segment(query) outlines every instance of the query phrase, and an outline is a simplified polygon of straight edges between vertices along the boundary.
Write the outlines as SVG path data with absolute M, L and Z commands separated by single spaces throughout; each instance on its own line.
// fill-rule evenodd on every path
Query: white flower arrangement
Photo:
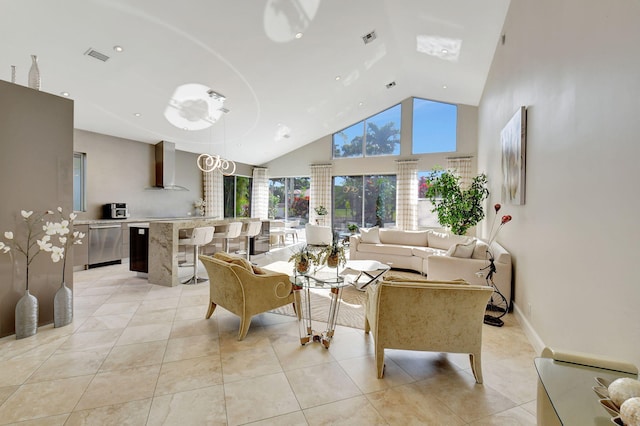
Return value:
M 54 222 L 44 221 L 44 217 L 55 213 L 51 211 L 36 214 L 32 211 L 21 210 L 21 216 L 27 233 L 23 241 L 18 240 L 12 231 L 4 232 L 4 241 L 0 241 L 0 253 L 7 254 L 14 260 L 13 252 L 21 254 L 25 257 L 26 273 L 26 286 L 25 290 L 29 290 L 29 266 L 40 252 L 50 252 L 51 260 L 56 263 L 63 259 L 63 269 L 62 276 L 64 282 L 64 270 L 66 263 L 66 253 L 71 244 L 81 244 L 81 240 L 85 235 L 80 232 L 73 232 L 69 237 L 70 231 L 69 226 L 76 217 L 76 213 L 71 213 L 68 220 L 62 217 L 62 208 L 58 206 L 58 211 L 62 219 L 60 222 Z M 58 236 L 58 241 L 62 246 L 55 245 L 51 238 L 54 234 Z M 44 226 L 38 226 L 44 222 Z
M 204 216 L 205 214 L 205 204 L 206 204 L 203 198 L 197 199 L 194 203 L 195 208 L 198 209 L 198 214 L 199 212 L 200 216 Z

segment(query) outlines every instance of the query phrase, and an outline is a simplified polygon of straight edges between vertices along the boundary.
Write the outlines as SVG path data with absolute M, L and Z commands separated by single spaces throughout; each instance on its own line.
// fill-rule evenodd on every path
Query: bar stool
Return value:
M 179 239 L 178 245 L 189 245 L 193 246 L 194 258 L 193 265 L 194 269 L 192 277 L 181 283 L 186 284 L 198 284 L 196 283 L 207 281 L 207 279 L 198 277 L 198 267 L 199 261 L 198 259 L 200 246 L 205 245 L 211 242 L 214 235 L 215 227 L 201 227 L 197 228 L 194 228 L 190 238 Z
M 241 233 L 243 224 L 240 222 L 232 222 L 227 225 L 227 229 L 225 232 L 215 233 L 213 239 L 223 239 L 223 251 L 229 253 L 229 241 L 239 237 Z
M 262 221 L 252 221 L 247 224 L 247 227 L 245 231 L 241 232 L 240 237 L 245 237 L 246 239 L 245 252 L 246 250 L 246 259 L 249 260 L 250 256 L 250 239 L 260 234 L 262 225 Z

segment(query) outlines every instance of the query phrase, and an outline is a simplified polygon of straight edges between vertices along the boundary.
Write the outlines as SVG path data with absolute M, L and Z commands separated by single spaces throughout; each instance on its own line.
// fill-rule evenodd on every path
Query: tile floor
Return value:
M 466 355 L 387 350 L 385 379 L 376 379 L 372 337 L 357 329 L 339 327 L 329 350 L 318 344 L 299 345 L 297 323 L 290 317 L 266 313 L 254 318 L 246 340 L 236 341 L 239 319 L 220 307 L 209 321 L 204 319 L 208 301 L 208 283 L 169 288 L 153 285 L 131 273 L 125 264 L 74 273 L 75 318 L 73 324 L 60 328 L 42 326 L 34 337 L 18 340 L 11 336 L 0 339 L 0 424 L 43 425 L 313 425 L 334 424 L 357 425 L 535 425 L 536 374 L 533 364 L 534 352 L 512 314 L 501 329 L 484 325 L 483 365 L 484 385 L 474 383 Z

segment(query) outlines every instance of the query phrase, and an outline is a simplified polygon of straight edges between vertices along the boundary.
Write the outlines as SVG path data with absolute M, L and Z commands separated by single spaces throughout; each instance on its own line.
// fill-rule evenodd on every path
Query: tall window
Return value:
M 418 228 L 437 228 L 441 227 L 436 213 L 432 211 L 434 207 L 430 200 L 426 198 L 426 193 L 429 187 L 427 180 L 430 175 L 431 175 L 432 171 L 418 171 Z
M 300 220 L 300 223 L 307 223 L 309 216 L 309 200 L 310 178 L 306 177 L 296 177 L 292 178 L 273 178 L 269 180 L 269 218 L 291 220 Z
M 351 126 L 333 135 L 333 158 L 348 158 L 368 156 L 395 155 L 399 155 L 400 151 L 401 105 L 399 104 Z
M 241 176 L 224 176 L 223 184 L 224 186 L 224 217 L 228 218 L 241 217 L 250 217 L 251 213 L 251 190 L 252 178 Z
M 412 150 L 413 154 L 420 154 L 444 152 L 456 152 L 457 105 L 449 104 L 416 98 L 413 98 L 413 137 Z
M 86 211 L 86 188 L 85 184 L 86 178 L 86 154 L 84 153 L 74 152 L 73 161 L 73 211 Z
M 333 225 L 336 230 L 346 230 L 348 223 L 366 227 L 377 226 L 386 227 L 395 226 L 396 204 L 396 175 L 369 175 L 367 176 L 334 176 L 333 181 Z

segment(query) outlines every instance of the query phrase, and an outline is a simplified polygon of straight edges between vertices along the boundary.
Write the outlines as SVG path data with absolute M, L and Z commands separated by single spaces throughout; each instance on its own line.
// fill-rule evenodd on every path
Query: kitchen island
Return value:
M 148 276 L 149 283 L 167 286 L 176 286 L 180 284 L 178 273 L 178 243 L 180 230 L 185 229 L 191 229 L 204 226 L 212 226 L 216 227 L 216 232 L 223 231 L 230 222 L 235 221 L 240 221 L 244 223 L 252 221 L 261 220 L 256 218 L 220 219 L 202 217 L 185 219 L 163 220 L 149 222 Z

